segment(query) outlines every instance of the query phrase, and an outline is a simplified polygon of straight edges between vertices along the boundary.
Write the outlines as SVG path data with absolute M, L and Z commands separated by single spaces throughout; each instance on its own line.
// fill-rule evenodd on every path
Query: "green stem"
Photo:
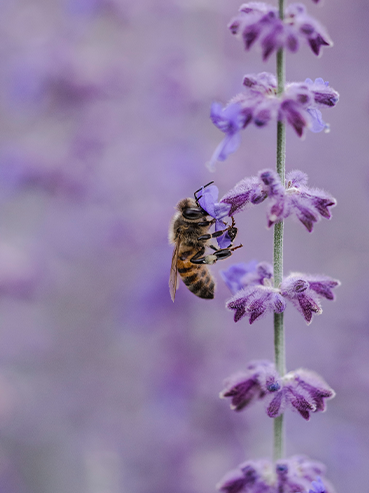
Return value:
M 286 372 L 285 342 L 283 314 L 274 313 L 274 334 L 275 362 L 277 370 L 282 377 Z M 274 267 L 274 287 L 279 287 L 283 277 L 283 231 L 284 227 L 283 220 L 274 226 L 273 269 Z M 283 185 L 285 181 L 285 149 L 286 145 L 285 124 L 279 121 L 277 124 L 277 146 L 276 169 Z M 283 414 L 279 417 L 274 419 L 274 460 L 281 459 L 284 455 L 284 437 Z M 278 95 L 283 94 L 285 83 L 285 55 L 283 49 L 277 51 L 277 69 Z M 284 0 L 279 0 L 279 15 L 282 20 L 284 17 Z

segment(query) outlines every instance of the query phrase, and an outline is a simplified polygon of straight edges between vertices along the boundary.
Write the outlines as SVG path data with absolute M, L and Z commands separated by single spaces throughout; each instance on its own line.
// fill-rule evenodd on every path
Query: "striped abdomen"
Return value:
M 178 257 L 178 271 L 183 281 L 192 293 L 201 298 L 210 299 L 214 299 L 214 293 L 215 283 L 207 265 L 195 264 L 191 263 L 188 258 L 184 260 Z

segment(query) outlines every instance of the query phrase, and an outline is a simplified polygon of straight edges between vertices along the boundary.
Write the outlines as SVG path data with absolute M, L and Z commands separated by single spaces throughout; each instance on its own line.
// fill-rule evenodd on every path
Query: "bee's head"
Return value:
M 180 201 L 177 205 L 178 210 L 186 220 L 193 221 L 195 222 L 203 218 L 208 215 L 206 211 L 199 206 L 193 198 L 187 198 Z

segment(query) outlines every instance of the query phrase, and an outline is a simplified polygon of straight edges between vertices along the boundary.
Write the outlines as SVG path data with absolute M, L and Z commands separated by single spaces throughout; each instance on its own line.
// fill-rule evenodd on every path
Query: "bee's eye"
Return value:
M 184 209 L 182 215 L 187 219 L 193 220 L 201 218 L 205 215 L 206 215 L 206 212 L 203 210 L 199 208 L 186 208 L 187 209 Z

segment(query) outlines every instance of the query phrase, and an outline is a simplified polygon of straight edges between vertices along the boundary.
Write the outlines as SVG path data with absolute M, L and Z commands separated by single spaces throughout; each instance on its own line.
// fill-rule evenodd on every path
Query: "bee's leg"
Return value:
M 216 260 L 215 254 L 205 255 L 204 256 L 205 248 L 206 247 L 202 247 L 190 260 L 191 263 L 196 264 L 213 264 Z M 217 250 L 214 246 L 213 248 L 217 251 Z
M 203 247 L 190 259 L 190 263 L 191 262 L 195 264 L 199 264 L 206 263 L 202 261 L 205 257 L 203 256 L 205 251 L 205 247 Z
M 237 228 L 234 227 L 235 223 L 233 216 L 232 218 L 232 225 L 228 226 L 224 230 L 216 231 L 216 232 L 203 235 L 202 235 L 196 239 L 201 240 L 207 240 L 212 238 L 216 238 L 231 230 L 235 230 L 231 236 L 235 237 L 237 232 Z
M 231 256 L 233 251 L 243 246 L 242 244 L 235 247 L 222 249 L 217 250 L 214 246 L 211 246 L 215 252 L 211 254 L 203 256 L 204 250 L 198 252 L 195 256 L 190 259 L 191 262 L 195 264 L 213 264 L 219 260 L 222 260 Z
M 232 255 L 233 251 L 234 251 L 239 248 L 243 247 L 243 245 L 241 243 L 240 245 L 230 248 L 219 249 L 215 251 L 212 255 L 216 257 L 216 260 L 221 260 L 227 258 Z
M 209 226 L 209 227 L 213 224 L 215 223 L 215 219 L 210 220 L 212 221 L 203 221 L 196 224 L 199 226 Z

